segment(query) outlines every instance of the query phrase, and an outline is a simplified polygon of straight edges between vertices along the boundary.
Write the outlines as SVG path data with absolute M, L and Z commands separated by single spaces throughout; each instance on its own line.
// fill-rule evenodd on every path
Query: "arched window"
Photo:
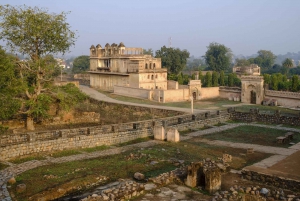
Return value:
M 154 62 L 153 64 L 153 68 L 155 68 L 156 67 Z
M 148 75 L 148 79 L 150 79 L 150 75 Z
M 148 68 L 152 69 L 152 63 L 150 63 L 150 67 Z
M 145 69 L 148 69 L 148 64 L 146 63 L 145 65 Z
M 151 75 L 151 79 L 153 80 L 154 79 L 154 75 Z

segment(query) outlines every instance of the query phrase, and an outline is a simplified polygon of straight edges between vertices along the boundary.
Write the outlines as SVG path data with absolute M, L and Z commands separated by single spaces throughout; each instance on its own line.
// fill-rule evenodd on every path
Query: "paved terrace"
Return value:
M 76 155 L 57 158 L 50 157 L 44 160 L 35 160 L 16 165 L 14 164 L 6 163 L 11 165 L 11 166 L 1 171 L 0 172 L 0 196 L 1 200 L 6 201 L 11 201 L 6 185 L 7 180 L 11 178 L 12 176 L 16 176 L 28 170 L 33 169 L 37 167 L 46 165 L 51 164 L 57 164 L 72 161 L 82 160 L 96 158 L 101 156 L 105 156 L 110 155 L 119 154 L 125 151 L 135 148 L 150 147 L 159 144 L 166 143 L 163 141 L 157 141 L 153 140 L 151 141 L 144 142 L 117 148 L 112 148 L 107 150 L 92 152 L 94 153 L 84 153 Z M 279 163 L 283 160 L 290 156 L 295 154 L 300 153 L 300 143 L 299 143 L 288 148 L 281 148 L 268 146 L 264 146 L 252 144 L 240 143 L 236 143 L 224 141 L 215 140 L 211 141 L 203 139 L 201 142 L 219 146 L 226 146 L 236 148 L 254 148 L 255 151 L 274 154 L 276 154 L 255 164 L 246 168 L 252 168 L 262 171 Z M 300 129 L 296 129 L 276 126 L 261 125 L 257 124 L 249 123 L 251 124 L 243 123 L 238 123 L 234 124 L 228 124 L 220 127 L 216 127 L 208 129 L 190 133 L 186 136 L 182 137 L 182 140 L 185 140 L 200 136 L 207 135 L 229 129 L 239 126 L 244 125 L 248 125 L 271 128 L 289 131 L 292 131 L 300 133 Z

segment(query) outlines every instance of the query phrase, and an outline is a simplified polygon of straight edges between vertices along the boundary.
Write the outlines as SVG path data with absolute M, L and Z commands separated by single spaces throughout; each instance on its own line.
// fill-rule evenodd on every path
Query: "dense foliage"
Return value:
M 55 95 L 52 90 L 53 76 L 57 71 L 58 64 L 51 54 L 64 53 L 68 51 L 75 41 L 75 33 L 70 30 L 70 26 L 66 21 L 66 13 L 55 14 L 53 13 L 49 14 L 47 10 L 36 7 L 29 7 L 25 5 L 15 7 L 8 5 L 0 6 L 0 38 L 5 41 L 7 46 L 11 52 L 20 53 L 24 55 L 26 59 L 22 60 L 15 59 L 12 67 L 15 74 L 9 79 L 16 80 L 21 83 L 17 89 L 18 93 L 14 94 L 11 98 L 17 101 L 20 107 L 15 107 L 19 113 L 25 115 L 27 120 L 27 129 L 34 130 L 33 119 L 37 117 L 45 117 L 49 108 L 49 104 L 52 102 Z M 10 94 L 7 89 L 5 94 Z M 1 72 L 0 77 L 4 77 Z M 6 88 L 11 86 L 4 86 Z
M 77 73 L 81 73 L 89 70 L 90 68 L 90 63 L 89 56 L 85 55 L 81 55 L 83 56 L 79 56 L 74 59 L 73 64 L 72 72 L 76 74 Z
M 224 45 L 216 43 L 210 43 L 210 44 L 207 48 L 207 50 L 204 57 L 206 63 L 211 70 L 217 71 L 219 72 L 223 70 L 227 70 L 231 64 L 231 59 L 232 53 L 231 55 L 231 50 Z
M 189 58 L 190 53 L 186 50 L 181 50 L 178 48 L 168 48 L 165 46 L 164 46 L 160 48 L 162 49 L 156 51 L 156 58 L 161 58 L 162 63 L 162 67 L 168 69 L 168 73 L 178 75 L 185 67 L 187 62 L 187 58 Z

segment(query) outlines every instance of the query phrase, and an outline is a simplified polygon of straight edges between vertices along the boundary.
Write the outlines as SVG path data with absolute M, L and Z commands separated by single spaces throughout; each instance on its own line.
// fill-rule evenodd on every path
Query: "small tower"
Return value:
M 96 47 L 97 55 L 97 57 L 102 57 L 103 53 L 102 55 L 102 48 L 100 44 L 99 43 Z

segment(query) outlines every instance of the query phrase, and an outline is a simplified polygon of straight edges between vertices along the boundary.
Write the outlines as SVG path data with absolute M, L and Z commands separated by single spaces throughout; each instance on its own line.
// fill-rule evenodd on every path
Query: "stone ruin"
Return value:
M 180 135 L 177 129 L 175 128 L 168 128 L 166 133 L 164 126 L 155 126 L 153 130 L 154 135 L 154 139 L 158 140 L 162 140 L 162 141 L 166 140 L 172 142 L 179 142 L 180 140 Z
M 221 177 L 222 173 L 226 172 L 227 168 L 229 165 L 223 161 L 223 159 L 219 162 L 214 161 L 208 158 L 207 159 L 202 161 L 202 162 L 191 163 L 187 168 L 187 175 L 185 180 L 184 181 L 185 185 L 192 187 L 203 186 L 209 193 L 213 193 L 221 189 Z M 225 156 L 231 158 L 230 154 Z M 226 160 L 228 159 L 227 157 Z

